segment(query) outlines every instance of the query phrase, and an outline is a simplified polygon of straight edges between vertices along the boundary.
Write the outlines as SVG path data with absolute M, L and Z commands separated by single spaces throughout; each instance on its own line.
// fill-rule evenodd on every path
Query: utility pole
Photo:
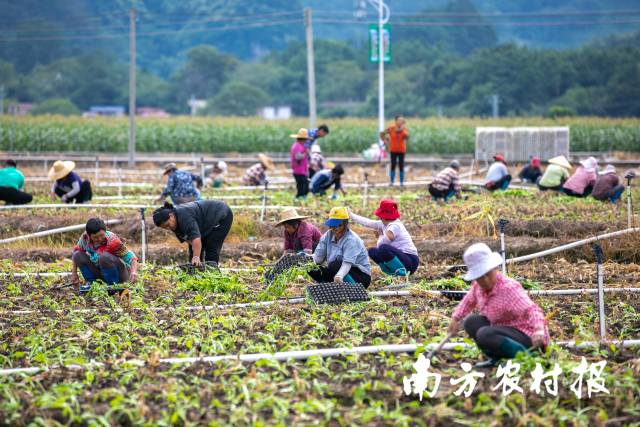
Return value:
M 4 85 L 0 85 L 0 115 L 4 115 L 4 100 L 5 94 L 4 89 Z
M 129 168 L 135 168 L 135 163 L 136 131 L 135 127 L 136 99 L 136 37 L 135 14 L 135 8 L 130 8 L 130 53 L 129 76 L 129 130 L 128 153 L 128 164 Z
M 499 106 L 500 100 L 499 95 L 495 94 L 494 93 L 491 97 L 491 101 L 490 102 L 492 106 L 492 117 L 494 118 L 498 118 L 499 116 Z
M 378 53 L 379 75 L 379 88 L 378 105 L 379 115 L 378 119 L 379 123 L 379 132 L 383 131 L 385 127 L 385 114 L 384 110 L 385 106 L 384 101 L 384 36 L 383 31 L 384 5 L 383 0 L 377 0 L 378 4 Z
M 314 55 L 313 31 L 312 22 L 312 12 L 310 8 L 304 8 L 304 17 L 306 36 L 307 60 L 308 83 L 309 113 L 309 120 L 310 128 L 315 128 L 317 125 L 316 91 Z

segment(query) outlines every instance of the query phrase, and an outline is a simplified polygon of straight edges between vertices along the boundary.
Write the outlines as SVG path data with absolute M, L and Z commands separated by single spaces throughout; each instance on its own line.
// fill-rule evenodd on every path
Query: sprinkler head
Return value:
M 627 180 L 628 185 L 630 184 L 632 179 L 636 177 L 636 172 L 633 170 L 628 170 L 626 174 L 625 173 L 625 177 Z
M 509 222 L 508 220 L 504 219 L 499 219 L 498 224 L 498 226 L 500 230 L 500 232 L 503 232 L 505 227 Z
M 601 246 L 597 243 L 593 245 L 593 248 L 596 258 L 598 264 L 602 264 L 604 260 L 604 257 L 603 252 Z

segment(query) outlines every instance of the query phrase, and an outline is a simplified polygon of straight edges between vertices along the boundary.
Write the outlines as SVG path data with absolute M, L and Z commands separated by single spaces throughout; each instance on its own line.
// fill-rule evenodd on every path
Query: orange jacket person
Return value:
M 390 185 L 394 186 L 395 176 L 395 171 L 396 163 L 398 164 L 400 185 L 403 186 L 404 180 L 404 162 L 406 151 L 406 142 L 409 138 L 409 132 L 406 128 L 406 121 L 403 116 L 399 115 L 395 117 L 395 125 L 388 128 L 381 132 L 380 133 L 380 139 L 384 141 L 389 145 L 391 161 L 390 176 Z

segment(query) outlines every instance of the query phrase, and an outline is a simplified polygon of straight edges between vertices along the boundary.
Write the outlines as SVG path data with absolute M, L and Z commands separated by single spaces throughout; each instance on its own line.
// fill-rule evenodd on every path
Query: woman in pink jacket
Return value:
M 594 157 L 590 157 L 580 162 L 581 166 L 576 171 L 563 185 L 563 191 L 568 195 L 576 197 L 585 197 L 591 194 L 597 178 L 596 170 L 598 165 L 597 161 Z
M 471 246 L 464 252 L 464 261 L 468 270 L 464 280 L 473 281 L 471 288 L 453 314 L 448 332 L 454 334 L 463 328 L 476 343 L 489 360 L 476 364 L 476 368 L 489 368 L 497 365 L 500 359 L 515 357 L 518 352 L 523 352 L 532 347 L 545 348 L 549 341 L 549 336 L 543 312 L 540 307 L 531 300 L 519 282 L 503 275 L 499 270 L 502 260 L 501 255 L 493 251 L 483 242 Z M 471 314 L 476 308 L 480 314 Z

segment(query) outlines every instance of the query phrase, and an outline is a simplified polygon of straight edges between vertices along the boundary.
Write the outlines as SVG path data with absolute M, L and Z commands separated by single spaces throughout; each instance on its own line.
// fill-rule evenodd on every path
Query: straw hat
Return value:
M 226 172 L 228 167 L 226 162 L 221 160 L 216 163 L 217 170 L 218 169 Z
M 76 165 L 74 161 L 63 161 L 57 160 L 53 165 L 48 172 L 48 178 L 52 180 L 57 180 L 62 178 L 69 174 L 75 167 Z
M 295 208 L 291 208 L 283 211 L 282 212 L 280 216 L 280 220 L 274 225 L 277 227 L 283 225 L 284 222 L 297 219 L 305 219 L 310 217 L 308 216 L 300 215 Z
M 291 134 L 290 136 L 291 138 L 302 139 L 309 139 L 308 130 L 304 128 L 300 128 L 297 134 Z
M 554 164 L 563 167 L 567 169 L 571 169 L 572 167 L 570 163 L 568 161 L 565 156 L 561 155 L 556 157 L 555 157 L 548 160 L 549 165 L 550 164 Z
M 171 171 L 175 169 L 177 169 L 177 167 L 176 163 L 170 162 L 172 163 L 168 163 L 163 166 L 164 171 L 163 174 L 164 175 L 168 174 Z
M 604 169 L 601 174 L 615 174 L 617 171 L 614 165 L 608 164 Z
M 261 154 L 258 154 L 259 161 L 268 169 L 272 169 L 274 168 L 274 164 L 272 159 L 268 156 L 264 154 L 260 153 Z
M 490 248 L 484 243 L 476 243 L 478 244 L 471 245 L 465 252 L 463 256 L 464 262 L 467 267 L 467 273 L 464 277 L 464 281 L 473 281 L 483 276 L 490 271 L 502 264 L 502 256 L 496 252 L 492 252 Z

